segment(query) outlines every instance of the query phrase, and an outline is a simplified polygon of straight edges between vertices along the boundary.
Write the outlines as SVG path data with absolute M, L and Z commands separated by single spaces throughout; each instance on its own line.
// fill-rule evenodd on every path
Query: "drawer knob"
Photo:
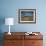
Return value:
M 32 42 L 33 45 L 35 42 Z

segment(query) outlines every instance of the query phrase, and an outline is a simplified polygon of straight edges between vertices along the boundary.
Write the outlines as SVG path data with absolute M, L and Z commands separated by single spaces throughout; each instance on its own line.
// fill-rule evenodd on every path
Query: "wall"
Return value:
M 44 0 L 1 0 L 1 12 L 0 16 L 5 17 L 5 18 L 8 17 L 13 17 L 15 19 L 15 23 L 14 26 L 11 27 L 11 31 L 23 31 L 21 32 L 26 31 L 31 31 L 29 32 L 33 31 L 37 31 L 44 32 L 46 31 L 46 25 L 45 27 L 46 23 L 46 8 L 45 4 L 46 6 L 46 1 Z M 16 11 L 18 10 L 16 9 L 21 9 L 22 8 L 32 8 L 36 9 L 36 24 L 19 24 L 18 21 L 18 16 Z M 2 32 L 8 31 L 8 28 L 4 23 L 1 27 Z

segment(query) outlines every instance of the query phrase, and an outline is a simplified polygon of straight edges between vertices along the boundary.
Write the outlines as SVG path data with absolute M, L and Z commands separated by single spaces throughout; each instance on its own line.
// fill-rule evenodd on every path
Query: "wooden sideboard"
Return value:
M 34 32 L 32 33 L 37 33 L 39 35 L 25 35 L 26 32 L 11 32 L 11 35 L 8 35 L 6 31 L 4 34 L 4 46 L 43 46 L 43 35 L 39 32 Z

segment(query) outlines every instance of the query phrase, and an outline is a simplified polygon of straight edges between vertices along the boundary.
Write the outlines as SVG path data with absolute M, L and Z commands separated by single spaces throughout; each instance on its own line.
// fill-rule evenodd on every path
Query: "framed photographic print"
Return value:
M 18 22 L 21 23 L 36 23 L 36 9 L 19 9 L 18 14 Z

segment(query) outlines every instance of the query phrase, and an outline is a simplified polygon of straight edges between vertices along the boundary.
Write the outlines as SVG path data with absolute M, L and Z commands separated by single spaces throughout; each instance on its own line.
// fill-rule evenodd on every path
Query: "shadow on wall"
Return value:
M 0 16 L 0 46 L 3 46 L 3 35 L 4 33 L 2 31 L 2 26 L 5 22 L 5 17 L 4 16 Z

